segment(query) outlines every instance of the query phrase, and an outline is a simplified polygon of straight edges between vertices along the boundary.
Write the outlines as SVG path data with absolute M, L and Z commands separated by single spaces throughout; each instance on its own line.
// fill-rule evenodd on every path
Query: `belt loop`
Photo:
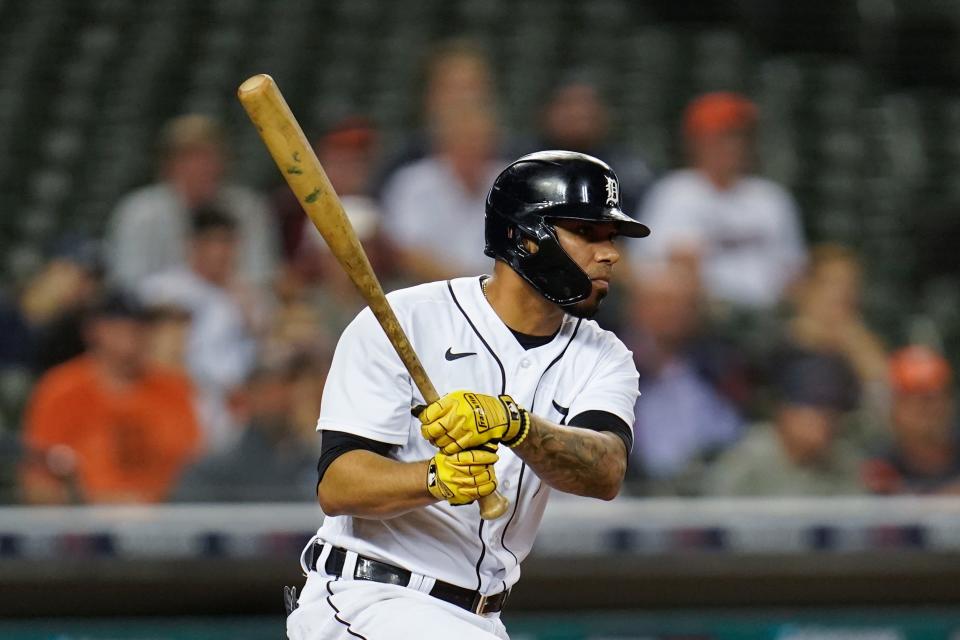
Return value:
M 316 565 L 315 566 L 317 571 L 326 575 L 326 562 L 333 550 L 333 545 L 328 543 L 322 543 L 321 549 L 316 561 Z M 317 542 L 320 543 L 319 539 Z
M 433 587 L 437 579 L 417 573 L 411 573 L 411 576 L 407 588 L 413 589 L 422 593 L 429 594 Z
M 436 577 L 424 576 L 423 575 L 421 584 L 418 590 L 424 593 L 430 594 L 434 587 L 437 581 Z
M 345 559 L 341 574 L 341 580 L 347 581 L 354 580 L 355 571 L 358 558 L 358 554 L 354 551 L 346 550 Z
M 309 571 L 307 557 L 312 551 L 314 544 L 317 540 L 317 536 L 315 534 L 307 543 L 300 555 L 300 564 L 304 576 L 308 575 Z

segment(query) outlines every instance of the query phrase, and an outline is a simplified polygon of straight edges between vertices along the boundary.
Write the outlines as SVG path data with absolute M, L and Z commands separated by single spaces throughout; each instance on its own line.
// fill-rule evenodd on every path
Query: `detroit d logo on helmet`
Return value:
M 619 186 L 617 180 L 613 177 L 608 175 L 606 178 L 606 206 L 616 206 L 619 202 Z

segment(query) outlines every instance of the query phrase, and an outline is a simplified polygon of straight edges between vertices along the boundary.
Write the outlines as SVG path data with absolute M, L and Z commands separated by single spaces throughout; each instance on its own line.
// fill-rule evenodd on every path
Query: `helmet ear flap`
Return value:
M 539 243 L 535 237 L 518 226 L 513 225 L 508 230 L 508 237 L 512 239 L 515 245 L 517 251 L 520 256 L 525 257 L 535 255 L 539 250 Z

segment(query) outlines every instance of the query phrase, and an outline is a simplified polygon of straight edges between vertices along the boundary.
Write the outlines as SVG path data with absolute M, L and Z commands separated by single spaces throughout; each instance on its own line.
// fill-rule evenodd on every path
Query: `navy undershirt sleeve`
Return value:
M 607 431 L 613 433 L 622 439 L 629 457 L 633 442 L 633 432 L 629 425 L 619 417 L 609 412 L 597 410 L 591 410 L 578 414 L 567 423 L 567 425 L 599 431 Z
M 364 450 L 385 456 L 394 445 L 343 432 L 326 430 L 322 432 L 320 457 L 318 463 L 318 484 L 333 461 L 343 454 L 353 450 Z M 621 438 L 628 452 L 632 449 L 633 437 L 631 429 L 621 418 L 609 412 L 594 410 L 580 413 L 568 422 L 569 426 L 600 431 L 609 431 Z
M 321 437 L 321 451 L 318 466 L 318 484 L 333 461 L 343 454 L 353 450 L 364 450 L 385 456 L 394 445 L 343 432 L 324 430 Z

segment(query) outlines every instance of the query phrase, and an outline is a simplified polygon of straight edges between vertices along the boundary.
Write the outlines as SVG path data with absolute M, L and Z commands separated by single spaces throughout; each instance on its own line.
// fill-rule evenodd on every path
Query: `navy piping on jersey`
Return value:
M 447 284 L 448 290 L 455 304 L 473 331 L 496 362 L 501 372 L 501 394 L 505 394 L 506 384 L 506 378 L 504 366 L 496 354 L 481 334 L 461 305 L 454 292 L 451 282 L 448 279 Z M 482 585 L 482 580 L 480 572 L 480 568 L 483 560 L 486 554 L 486 544 L 482 537 L 485 522 L 481 517 L 477 535 L 481 545 L 481 553 L 475 566 L 477 585 L 476 590 L 480 592 Z M 482 291 L 482 281 L 478 279 L 480 285 Z
M 576 336 L 583 320 L 579 318 L 570 338 L 560 353 L 547 366 L 541 375 L 534 392 L 530 410 L 532 412 L 535 404 L 538 391 L 543 378 L 546 374 L 556 363 L 560 361 Z
M 501 537 L 501 545 L 514 559 L 516 564 L 519 566 L 520 562 L 516 555 L 505 543 L 505 538 L 507 530 L 516 514 L 521 493 L 525 471 L 527 467 L 526 463 L 523 461 L 518 479 L 516 497 L 513 502 L 513 512 L 504 527 Z M 504 589 L 506 588 L 505 579 L 503 582 Z
M 536 498 L 537 495 L 542 491 L 544 484 L 545 483 L 541 482 L 531 497 L 531 499 Z
M 500 370 L 502 383 L 501 386 L 501 395 L 506 393 L 506 378 L 504 366 L 496 354 L 477 328 L 459 302 L 453 290 L 451 282 L 448 279 L 447 283 L 448 289 L 455 304 L 473 331 L 496 362 Z
M 340 611 L 332 602 L 330 598 L 334 595 L 329 585 L 336 580 L 331 580 L 326 582 L 326 588 L 329 594 L 326 600 L 328 604 L 335 612 L 334 617 L 337 622 L 347 627 L 346 629 L 347 633 L 355 637 L 360 638 L 363 640 L 369 640 L 364 636 L 355 632 L 350 628 L 351 624 L 340 618 Z
M 518 566 L 519 560 L 514 552 L 508 548 L 505 543 L 505 539 L 508 529 L 516 515 L 524 476 L 527 465 L 523 462 L 521 468 L 520 475 L 518 481 L 517 496 L 513 504 L 513 512 L 504 527 L 501 537 L 501 545 L 514 559 Z M 544 377 L 551 368 L 561 359 L 576 336 L 582 319 L 578 319 L 577 323 L 568 342 L 560 353 L 554 360 L 550 362 L 541 375 L 535 388 L 534 395 L 529 410 L 531 414 L 534 412 L 537 392 Z M 534 494 L 534 497 L 542 488 L 542 480 L 541 485 Z M 504 580 L 504 588 L 506 588 Z
M 475 571 L 477 579 L 477 585 L 476 590 L 480 591 L 482 584 L 482 579 L 480 573 L 480 568 L 485 557 L 487 548 L 482 536 L 485 520 L 481 518 L 479 523 L 477 536 L 481 544 L 481 553 L 475 566 Z
M 513 512 L 507 520 L 507 524 L 503 525 L 503 530 L 500 534 L 500 546 L 507 550 L 507 553 L 513 556 L 513 561 L 520 565 L 520 558 L 508 547 L 505 539 L 507 536 L 507 529 L 509 528 L 514 516 L 517 515 L 517 505 L 520 501 L 520 492 L 523 487 L 523 475 L 527 468 L 527 462 L 520 463 L 520 478 L 517 479 L 517 496 L 513 503 Z M 504 580 L 503 589 L 507 589 L 507 584 Z

